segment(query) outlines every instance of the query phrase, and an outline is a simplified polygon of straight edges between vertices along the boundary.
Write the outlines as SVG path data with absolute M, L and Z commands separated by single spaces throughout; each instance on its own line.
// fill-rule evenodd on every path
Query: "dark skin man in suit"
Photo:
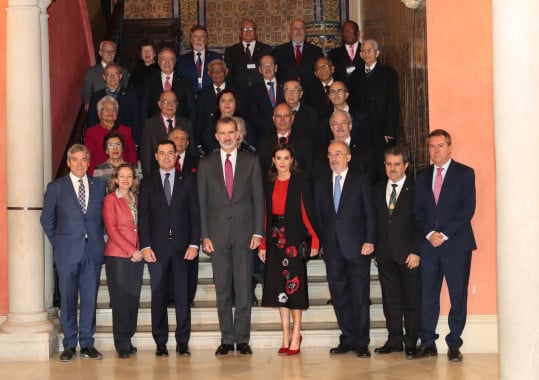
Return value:
M 429 134 L 428 141 L 429 155 L 433 164 L 417 174 L 414 204 L 416 221 L 421 229 L 420 249 L 422 262 L 421 269 L 422 281 L 420 338 L 421 344 L 413 358 L 420 358 L 438 355 L 435 342 L 438 337 L 436 330 L 439 315 L 441 286 L 444 278 L 447 284 L 451 305 L 448 317 L 449 333 L 445 339 L 448 346 L 448 360 L 458 362 L 463 359 L 460 349 L 463 343 L 461 336 L 466 323 L 468 286 L 470 272 L 472 251 L 477 248 L 471 222 L 476 206 L 475 177 L 473 169 L 452 159 L 452 147 L 451 136 L 444 130 L 434 130 Z

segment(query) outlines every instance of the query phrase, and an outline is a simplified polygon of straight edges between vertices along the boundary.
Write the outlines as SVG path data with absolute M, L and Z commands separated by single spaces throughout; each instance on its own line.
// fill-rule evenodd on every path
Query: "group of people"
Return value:
M 359 28 L 353 20 L 343 23 L 343 45 L 324 57 L 320 49 L 305 41 L 305 23 L 295 19 L 290 25 L 290 42 L 273 48 L 257 41 L 255 21 L 245 20 L 240 23 L 240 42 L 226 49 L 223 61 L 207 49 L 207 30 L 201 25 L 193 26 L 189 39 L 194 50 L 178 58 L 171 48 L 162 48 L 156 56 L 148 41 L 141 43 L 141 63 L 124 88 L 122 82 L 128 74 L 114 62 L 115 47 L 111 41 L 102 42 L 100 48 L 103 88 L 89 86 L 86 78 L 82 99 L 88 106 L 88 126 L 83 145 L 77 144 L 68 149 L 67 162 L 70 174 L 47 185 L 41 222 L 53 246 L 61 296 L 61 322 L 64 334 L 61 362 L 73 360 L 79 343 L 81 357 L 102 359 L 101 353 L 94 348 L 96 301 L 101 267 L 104 257 L 113 316 L 113 342 L 120 358 L 128 358 L 137 351 L 130 340 L 135 335 L 144 261 L 150 273 L 152 330 L 157 356 L 168 356 L 167 344 L 169 333 L 167 307 L 173 300 L 176 313 L 176 352 L 182 356 L 190 356 L 191 308 L 195 297 L 200 249 L 211 257 L 221 341 L 214 355 L 250 354 L 251 309 L 254 299 L 253 268 L 258 260 L 265 264 L 262 306 L 278 308 L 282 327 L 281 356 L 301 353 L 301 313 L 309 308 L 307 260 L 323 252 L 331 298 L 341 333 L 339 344 L 329 351 L 333 355 L 355 352 L 361 358 L 369 357 L 370 258 L 376 256 L 389 335 L 386 343 L 374 351 L 379 354 L 404 351 L 409 359 L 437 355 L 435 343 L 442 278 L 446 277 L 452 306 L 449 316 L 448 354 L 451 361 L 462 360 L 460 337 L 466 320 L 467 287 L 474 240 L 470 222 L 475 208 L 474 170 L 451 160 L 452 143 L 449 133 L 437 129 L 429 134 L 428 145 L 432 165 L 417 176 L 417 183 L 405 175 L 408 164 L 406 149 L 395 146 L 398 112 L 396 71 L 377 62 L 380 51 L 374 39 L 359 43 Z M 140 172 L 134 165 L 140 160 L 143 180 L 139 184 Z M 80 294 L 80 318 L 77 322 L 77 298 Z M 89 68 L 87 77 L 99 70 Z

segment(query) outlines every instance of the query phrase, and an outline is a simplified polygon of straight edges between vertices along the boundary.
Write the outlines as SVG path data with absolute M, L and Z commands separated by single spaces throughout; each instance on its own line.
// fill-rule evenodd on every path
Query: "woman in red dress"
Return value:
M 300 174 L 293 150 L 288 144 L 280 144 L 275 147 L 272 160 L 273 162 L 265 188 L 266 204 L 266 236 L 259 250 L 259 257 L 265 264 L 265 279 L 263 291 L 262 306 L 278 307 L 280 315 L 283 337 L 279 354 L 295 355 L 299 353 L 302 339 L 301 334 L 301 325 L 302 311 L 309 307 L 306 262 L 300 253 L 299 245 L 310 236 L 311 242 L 310 256 L 317 256 L 319 247 L 319 241 L 308 215 L 311 209 L 309 190 Z M 293 331 L 290 330 L 290 313 L 293 320 Z

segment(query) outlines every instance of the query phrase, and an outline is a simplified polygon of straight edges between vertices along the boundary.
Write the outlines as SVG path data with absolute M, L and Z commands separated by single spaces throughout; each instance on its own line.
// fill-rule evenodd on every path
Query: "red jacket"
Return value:
M 103 217 L 106 229 L 108 235 L 108 239 L 105 248 L 105 256 L 113 256 L 130 258 L 134 252 L 139 249 L 138 233 L 137 226 L 127 203 L 122 197 L 118 197 L 115 191 L 107 195 L 104 200 L 103 209 Z

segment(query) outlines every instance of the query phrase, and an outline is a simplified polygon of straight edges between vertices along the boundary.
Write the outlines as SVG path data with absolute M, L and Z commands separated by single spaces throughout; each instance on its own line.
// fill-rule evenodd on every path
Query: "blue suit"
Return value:
M 450 331 L 445 340 L 450 348 L 459 348 L 462 344 L 461 335 L 465 325 L 467 312 L 467 292 L 471 261 L 471 252 L 477 248 L 471 224 L 476 205 L 475 184 L 475 176 L 472 168 L 451 160 L 444 178 L 438 204 L 435 203 L 433 191 L 433 164 L 417 175 L 414 205 L 416 220 L 420 228 L 422 237 L 419 248 L 421 256 L 422 290 L 421 321 L 420 336 L 423 346 L 433 346 L 438 336 L 435 331 L 439 315 L 439 304 L 442 281 L 445 276 L 449 292 L 451 304 L 448 320 Z M 441 246 L 434 248 L 425 237 L 432 231 L 441 232 L 449 238 Z
M 371 255 L 361 255 L 361 250 L 364 243 L 374 243 L 376 239 L 376 230 L 374 202 L 371 180 L 367 174 L 353 170 L 349 168 L 342 186 L 342 192 L 338 209 L 335 211 L 333 196 L 333 181 L 331 172 L 323 173 L 315 179 L 315 203 L 317 210 L 317 220 L 325 223 L 319 227 L 319 235 L 324 251 L 323 257 L 325 262 L 331 297 L 338 323 L 342 333 L 340 337 L 340 344 L 349 348 L 367 348 L 370 342 L 369 333 L 369 324 L 370 271 Z
M 63 344 L 65 348 L 76 348 L 78 341 L 81 348 L 91 347 L 94 343 L 96 302 L 99 278 L 104 255 L 104 227 L 102 217 L 102 210 L 103 200 L 106 193 L 105 183 L 98 179 L 88 176 L 88 204 L 86 213 L 82 213 L 70 176 L 68 175 L 48 184 L 45 194 L 43 209 L 40 220 L 44 230 L 54 249 L 54 261 L 58 273 L 61 298 L 61 323 L 64 334 Z M 80 323 L 77 325 L 77 302 L 80 291 Z
M 175 71 L 191 79 L 194 91 L 196 92 L 212 84 L 212 81 L 208 73 L 208 65 L 212 60 L 224 58 L 219 53 L 205 49 L 205 56 L 202 69 L 202 86 L 199 88 L 198 81 L 198 75 L 195 62 L 196 56 L 193 51 L 183 54 L 178 58 L 175 68 Z

